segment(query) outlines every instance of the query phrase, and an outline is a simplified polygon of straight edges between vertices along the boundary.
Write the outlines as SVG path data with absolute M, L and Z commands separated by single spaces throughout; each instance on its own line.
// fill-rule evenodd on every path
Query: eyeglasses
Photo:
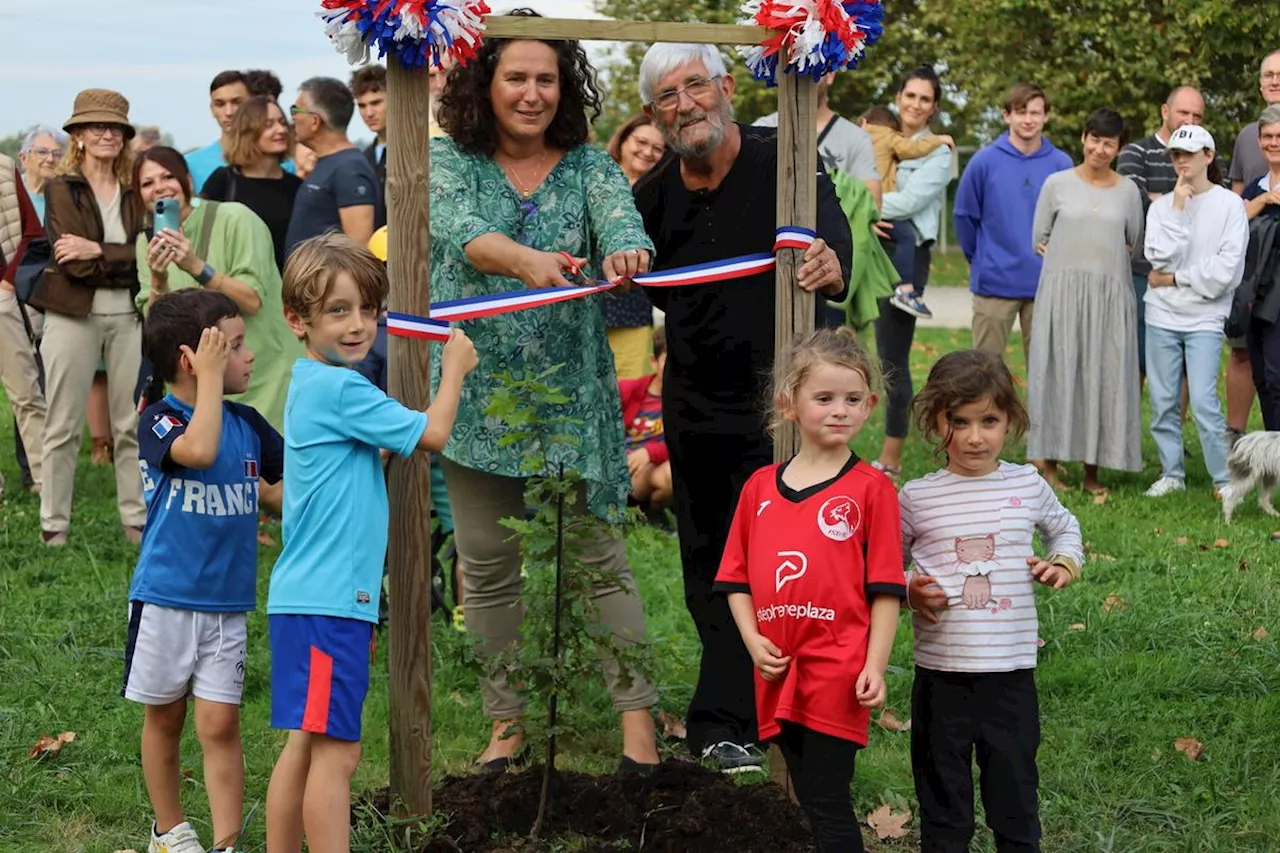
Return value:
M 86 131 L 100 137 L 110 135 L 115 135 L 124 136 L 124 128 L 120 125 L 108 123 L 88 123 L 83 126 Z
M 1277 82 L 1280 81 L 1280 71 L 1269 71 L 1261 73 L 1260 77 L 1262 82 L 1267 83 Z
M 652 102 L 662 110 L 670 110 L 678 105 L 681 94 L 687 94 L 691 99 L 696 101 L 705 96 L 712 90 L 715 80 L 719 79 L 718 75 L 711 78 L 700 77 L 692 79 L 682 86 L 672 89 L 667 89 L 656 94 Z
M 28 150 L 28 153 L 38 158 L 45 158 L 60 159 L 63 155 L 63 150 L 59 148 L 50 149 L 50 148 L 41 147 Z
M 291 117 L 296 117 L 300 115 L 319 115 L 316 112 L 301 108 L 295 105 L 291 105 L 289 109 Z

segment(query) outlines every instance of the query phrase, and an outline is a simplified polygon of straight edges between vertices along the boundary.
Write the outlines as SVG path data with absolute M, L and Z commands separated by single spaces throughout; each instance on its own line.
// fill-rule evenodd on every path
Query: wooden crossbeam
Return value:
M 486 37 L 501 38 L 515 38 L 522 37 L 554 40 L 561 39 L 655 43 L 659 42 L 692 43 L 720 45 L 757 45 L 769 36 L 770 31 L 762 27 L 727 24 L 710 24 L 694 22 L 665 22 L 565 19 L 516 16 L 492 16 L 486 19 Z

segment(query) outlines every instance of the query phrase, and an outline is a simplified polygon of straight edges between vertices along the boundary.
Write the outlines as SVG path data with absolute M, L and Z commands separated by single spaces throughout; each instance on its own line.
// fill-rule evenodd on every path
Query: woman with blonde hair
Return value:
M 245 205 L 266 223 L 271 233 L 278 270 L 283 270 L 285 240 L 296 194 L 302 183 L 302 178 L 285 170 L 284 165 L 294 148 L 294 135 L 282 109 L 274 99 L 261 95 L 250 98 L 241 106 L 234 119 L 230 142 L 224 152 L 228 165 L 217 168 L 206 181 L 201 192 L 203 198 L 215 201 L 234 201 Z
M 138 544 L 146 514 L 141 493 L 133 393 L 141 362 L 141 320 L 132 301 L 139 287 L 134 242 L 142 227 L 143 205 L 131 185 L 132 155 L 128 143 L 135 133 L 128 119 L 129 102 L 118 92 L 92 88 L 77 94 L 73 114 L 62 127 L 72 137 L 52 181 L 46 184 L 46 231 L 54 256 L 30 302 L 47 312 L 41 350 L 46 372 L 48 411 L 43 440 L 44 464 L 41 503 L 42 542 L 56 547 L 67 543 L 77 456 L 80 448 L 89 394 L 99 357 L 106 365 L 118 508 L 125 538 Z

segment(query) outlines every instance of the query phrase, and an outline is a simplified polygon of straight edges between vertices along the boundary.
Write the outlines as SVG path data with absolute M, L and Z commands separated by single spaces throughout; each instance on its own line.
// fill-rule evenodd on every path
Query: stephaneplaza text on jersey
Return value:
M 815 607 L 811 602 L 804 604 L 777 604 L 766 607 L 759 608 L 756 613 L 758 622 L 770 622 L 776 619 L 787 617 L 798 619 L 813 619 L 821 621 L 835 621 L 836 613 L 833 608 Z

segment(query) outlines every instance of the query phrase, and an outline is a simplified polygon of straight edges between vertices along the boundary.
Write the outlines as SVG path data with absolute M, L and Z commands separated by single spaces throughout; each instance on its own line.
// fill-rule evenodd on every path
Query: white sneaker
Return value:
M 205 853 L 196 833 L 188 822 L 183 822 L 161 836 L 155 834 L 156 828 L 154 822 L 147 853 Z
M 1167 476 L 1162 476 L 1144 493 L 1146 497 L 1153 498 L 1162 497 L 1177 492 L 1185 491 L 1185 483 L 1183 479 Z

